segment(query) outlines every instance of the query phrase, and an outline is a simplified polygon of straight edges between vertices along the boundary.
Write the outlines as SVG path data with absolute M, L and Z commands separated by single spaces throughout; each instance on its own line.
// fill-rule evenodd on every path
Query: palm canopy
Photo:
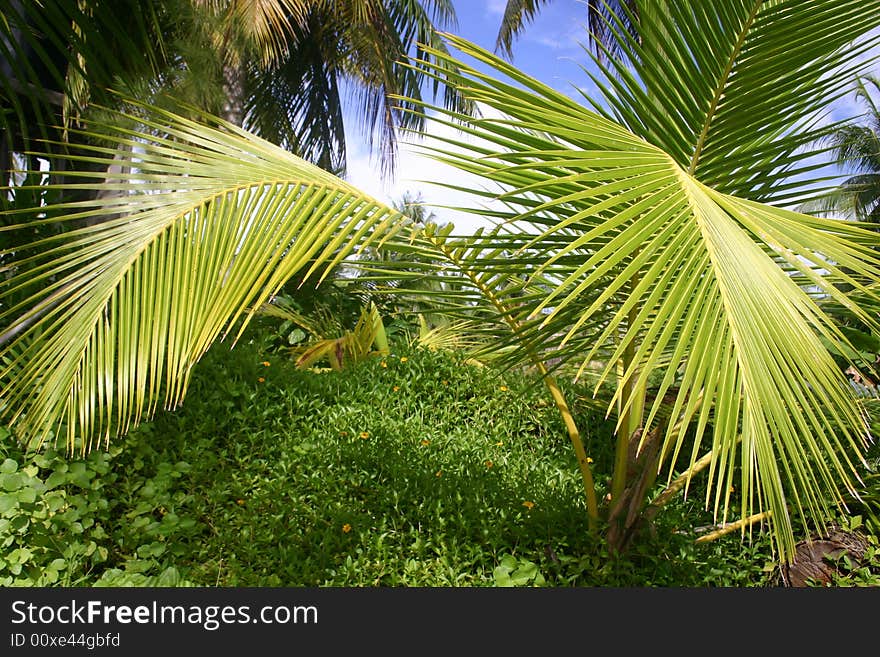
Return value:
M 586 0 L 586 22 L 590 42 L 598 53 L 608 52 L 613 56 L 618 56 L 617 42 L 614 36 L 615 24 L 623 25 L 633 36 L 638 34 L 639 13 L 636 0 Z M 515 39 L 527 29 L 527 24 L 535 18 L 543 6 L 551 0 L 507 0 L 502 16 L 502 20 L 496 39 L 496 50 L 509 58 L 513 57 L 513 44 Z M 657 0 L 652 4 L 656 6 L 664 6 L 665 2 Z
M 858 308 L 841 290 L 846 284 L 869 296 L 880 272 L 875 236 L 858 226 L 804 215 L 779 207 L 812 186 L 813 163 L 805 146 L 834 129 L 814 122 L 830 100 L 843 93 L 859 66 L 851 57 L 878 45 L 876 36 L 847 47 L 852 38 L 878 27 L 878 13 L 866 17 L 864 2 L 674 2 L 665 16 L 641 12 L 639 41 L 623 29 L 615 32 L 624 61 L 596 62 L 604 72 L 604 102 L 589 98 L 594 112 L 525 75 L 485 51 L 453 37 L 451 43 L 496 71 L 493 76 L 470 68 L 460 83 L 477 100 L 505 116 L 468 124 L 477 146 L 456 142 L 434 156 L 507 188 L 498 198 L 513 209 L 494 213 L 498 221 L 530 221 L 537 229 L 526 247 L 544 251 L 538 275 L 552 274 L 558 285 L 550 294 L 522 298 L 522 317 L 548 315 L 521 338 L 536 344 L 540 333 L 561 336 L 555 356 L 587 363 L 609 350 L 601 380 L 614 383 L 622 417 L 638 410 L 639 399 L 625 392 L 645 387 L 652 376 L 659 380 L 642 423 L 650 428 L 665 397 L 685 421 L 665 434 L 663 452 L 672 464 L 683 449 L 693 465 L 706 441 L 712 453 L 707 502 L 726 515 L 733 484 L 739 490 L 743 517 L 754 506 L 768 508 L 784 553 L 791 548 L 788 504 L 815 519 L 827 514 L 826 499 L 841 499 L 837 481 L 851 486 L 867 433 L 862 413 L 841 372 L 822 345 L 822 338 L 841 344 L 846 339 L 815 301 L 820 294 L 845 305 L 876 331 L 877 319 Z M 475 271 L 521 273 L 529 269 L 515 258 L 504 261 L 476 257 L 466 266 Z M 515 252 L 524 239 L 518 233 L 510 245 Z
M 827 139 L 840 166 L 851 174 L 837 187 L 824 196 L 804 205 L 802 211 L 816 213 L 842 212 L 844 216 L 877 224 L 880 220 L 880 110 L 871 95 L 880 95 L 880 78 L 869 75 L 859 81 L 856 93 L 857 98 L 867 106 L 867 112 L 859 122 L 842 126 L 833 133 Z
M 33 2 L 26 0 L 6 0 L 0 13 L 0 127 L 2 139 L 2 170 L 7 171 L 7 151 L 34 149 L 38 140 L 48 135 L 57 138 L 64 128 L 71 126 L 88 99 L 106 103 L 110 99 L 104 92 L 122 77 L 153 77 L 167 62 L 164 37 L 169 18 L 166 12 L 143 0 L 96 0 L 86 3 L 76 0 L 54 0 L 50 2 Z
M 853 483 L 868 431 L 862 412 L 821 339 L 841 345 L 846 339 L 815 301 L 818 292 L 843 305 L 876 330 L 878 322 L 840 290 L 844 284 L 874 300 L 880 271 L 875 234 L 855 224 L 811 217 L 778 206 L 804 185 L 812 167 L 801 150 L 832 127 L 812 127 L 811 120 L 844 85 L 843 78 L 858 67 L 849 56 L 877 45 L 876 37 L 847 50 L 848 43 L 880 25 L 880 11 L 866 11 L 864 0 L 703 1 L 673 4 L 669 15 L 640 14 L 641 41 L 621 30 L 616 37 L 625 59 L 606 72 L 607 101 L 588 109 L 460 38 L 447 37 L 450 44 L 494 70 L 485 74 L 436 48 L 414 66 L 433 71 L 469 99 L 498 110 L 502 118 L 471 119 L 441 107 L 433 109 L 477 139 L 478 147 L 453 138 L 436 157 L 502 186 L 507 209 L 493 215 L 531 230 L 491 234 L 488 255 L 466 248 L 468 266 L 489 271 L 485 281 L 503 280 L 506 302 L 515 303 L 523 342 L 579 364 L 605 352 L 602 376 L 627 414 L 649 428 L 660 414 L 660 399 L 672 398 L 673 414 L 682 418 L 662 435 L 667 464 L 673 464 L 681 452 L 693 462 L 707 442 L 712 455 L 706 501 L 726 516 L 736 482 L 743 517 L 754 507 L 768 508 L 782 554 L 792 554 L 791 508 L 819 522 Z M 211 129 L 165 115 L 145 133 L 118 131 L 109 141 L 134 144 L 133 173 L 111 187 L 122 195 L 92 204 L 46 208 L 53 221 L 111 214 L 123 217 L 40 244 L 42 255 L 17 263 L 16 273 L 0 284 L 6 299 L 31 289 L 30 297 L 4 310 L 8 340 L 0 351 L 3 413 L 23 435 L 39 441 L 60 430 L 86 447 L 150 414 L 161 397 L 169 407 L 183 399 L 190 369 L 210 342 L 292 275 L 322 273 L 366 240 L 382 239 L 400 214 L 282 151 L 233 128 Z M 655 376 L 654 403 L 641 413 L 637 394 Z M 508 294 L 510 282 L 526 277 L 522 295 Z M 107 188 L 110 184 L 85 180 L 86 187 Z
M 407 57 L 431 58 L 420 44 L 445 49 L 435 30 L 455 27 L 455 13 L 450 0 L 188 0 L 54 0 L 45 3 L 11 0 L 0 16 L 0 50 L 3 74 L 0 78 L 0 127 L 13 136 L 2 145 L 17 150 L 36 148 L 26 137 L 37 128 L 57 124 L 61 115 L 68 124 L 92 102 L 105 105 L 113 101 L 108 88 L 153 104 L 166 104 L 168 93 L 177 101 L 220 116 L 331 171 L 344 172 L 346 159 L 344 112 L 349 96 L 363 121 L 362 127 L 386 172 L 393 172 L 399 130 L 423 128 L 425 117 L 420 105 L 397 106 L 388 95 L 430 96 L 451 109 L 473 114 L 474 108 L 454 89 L 402 64 Z
M 437 63 L 422 44 L 446 50 L 436 30 L 455 26 L 455 13 L 450 0 L 347 0 L 343 2 L 327 0 L 288 0 L 288 4 L 300 5 L 301 11 L 291 16 L 285 35 L 285 48 L 269 66 L 256 61 L 243 68 L 243 127 L 287 148 L 330 171 L 345 171 L 344 99 L 347 93 L 354 99 L 357 111 L 364 120 L 361 127 L 371 146 L 376 148 L 383 171 L 394 172 L 398 131 L 424 128 L 425 113 L 419 102 L 397 104 L 390 97 L 395 95 L 422 99 L 426 91 L 456 112 L 473 113 L 475 108 L 456 90 L 437 80 L 427 82 L 423 69 L 404 66 L 406 57 Z

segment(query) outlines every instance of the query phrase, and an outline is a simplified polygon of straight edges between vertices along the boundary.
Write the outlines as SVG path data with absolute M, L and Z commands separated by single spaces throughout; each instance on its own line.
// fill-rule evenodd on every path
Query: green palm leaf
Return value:
M 816 295 L 836 300 L 876 330 L 877 322 L 841 291 L 846 284 L 869 296 L 880 274 L 875 235 L 851 223 L 817 219 L 757 201 L 783 201 L 810 182 L 803 148 L 826 129 L 810 127 L 828 99 L 842 90 L 846 75 L 855 69 L 843 46 L 880 23 L 880 13 L 866 18 L 864 2 L 741 2 L 680 3 L 655 26 L 644 12 L 641 45 L 623 31 L 619 37 L 622 50 L 631 53 L 629 70 L 620 65 L 606 81 L 611 111 L 592 112 L 463 39 L 450 37 L 451 44 L 495 72 L 464 68 L 456 84 L 504 118 L 469 121 L 466 130 L 481 146 L 453 140 L 434 157 L 506 187 L 500 199 L 520 212 L 497 212 L 498 220 L 530 221 L 534 228 L 526 247 L 547 254 L 538 275 L 553 274 L 559 286 L 521 311 L 533 318 L 549 313 L 520 336 L 526 343 L 540 333 L 560 336 L 584 364 L 611 347 L 601 380 L 614 386 L 621 432 L 629 415 L 643 419 L 645 440 L 666 396 L 674 398 L 674 414 L 685 421 L 666 430 L 662 452 L 671 466 L 682 452 L 693 465 L 707 445 L 712 453 L 706 502 L 723 518 L 730 512 L 732 485 L 740 492 L 737 512 L 744 518 L 756 508 L 769 510 L 782 554 L 792 554 L 792 511 L 820 523 L 854 486 L 868 434 L 864 413 L 822 340 L 844 345 L 847 339 L 815 301 Z M 653 374 L 661 380 L 642 416 L 640 394 Z M 522 263 L 512 258 L 506 268 L 511 275 L 523 273 Z M 873 37 L 850 51 L 858 53 L 878 43 Z M 599 335 L 581 329 L 603 325 Z
M 12 276 L 1 284 L 6 307 L 0 319 L 7 328 L 2 349 L 2 399 L 4 420 L 14 422 L 22 436 L 37 444 L 60 431 L 72 449 L 79 437 L 84 451 L 98 438 L 106 440 L 151 415 L 161 401 L 167 409 L 178 405 L 186 393 L 191 368 L 215 339 L 226 336 L 239 319 L 244 326 L 254 311 L 294 275 L 319 278 L 359 246 L 379 238 L 401 215 L 329 174 L 280 149 L 227 124 L 211 128 L 163 113 L 156 121 L 143 121 L 149 132 L 109 128 L 100 138 L 131 146 L 125 165 L 133 171 L 114 183 L 86 180 L 82 185 L 106 193 L 101 200 L 46 209 L 50 214 L 65 213 L 64 220 L 74 228 L 40 244 L 40 255 L 16 262 Z M 92 159 L 108 164 L 115 150 L 94 146 Z
M 834 0 L 732 0 L 722 3 L 703 2 L 665 3 L 666 12 L 641 12 L 638 40 L 625 29 L 617 30 L 617 41 L 627 58 L 596 63 L 608 73 L 600 82 L 612 111 L 602 111 L 672 156 L 678 164 L 717 190 L 768 202 L 787 200 L 792 193 L 779 176 L 814 171 L 809 144 L 833 132 L 835 125 L 817 120 L 831 101 L 849 92 L 855 74 L 866 66 L 862 58 L 876 47 L 877 37 L 855 41 L 879 25 L 880 2 L 838 2 Z
M 442 326 L 433 334 L 456 339 L 476 359 L 490 359 L 505 367 L 529 366 L 549 361 L 548 370 L 565 361 L 562 356 L 573 356 L 565 346 L 560 347 L 558 337 L 541 329 L 543 316 L 536 317 L 534 311 L 538 304 L 552 294 L 559 282 L 558 267 L 549 266 L 544 274 L 537 274 L 538 268 L 547 262 L 548 252 L 527 248 L 533 237 L 499 226 L 491 230 L 478 229 L 473 235 L 455 237 L 451 223 L 442 228 L 430 224 L 407 233 L 399 233 L 385 243 L 391 253 L 404 254 L 405 258 L 357 261 L 360 280 L 383 284 L 375 292 L 390 294 L 400 304 L 421 302 L 432 317 L 443 317 L 450 323 L 445 331 Z M 598 324 L 582 331 L 584 340 L 597 336 L 604 320 L 597 317 Z M 510 270 L 511 257 L 516 258 L 519 271 Z

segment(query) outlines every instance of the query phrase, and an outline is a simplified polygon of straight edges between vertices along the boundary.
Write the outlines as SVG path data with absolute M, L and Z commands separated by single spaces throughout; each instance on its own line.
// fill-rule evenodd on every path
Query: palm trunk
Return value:
M 12 158 L 12 146 L 11 141 L 8 136 L 10 131 L 4 129 L 0 143 L 0 171 L 4 177 L 0 186 L 6 186 L 10 185 L 11 168 Z
M 113 163 L 108 166 L 104 178 L 104 184 L 117 184 L 126 182 L 127 176 L 130 172 L 131 168 L 124 163 L 130 160 L 131 147 L 126 144 L 119 144 L 116 149 L 113 159 Z M 85 220 L 83 225 L 95 225 L 96 223 L 109 221 L 120 216 L 118 213 L 111 215 L 103 215 L 99 219 L 91 218 Z M 116 190 L 101 190 L 96 194 L 95 199 L 99 200 L 111 198 L 119 196 L 120 192 Z
M 624 383 L 619 404 L 620 415 L 616 443 L 615 461 L 611 484 L 608 518 L 608 544 L 613 551 L 622 552 L 633 536 L 640 519 L 642 510 L 655 481 L 659 457 L 660 432 L 656 429 L 644 435 L 644 410 L 647 392 L 645 385 L 638 382 L 638 372 L 633 372 Z M 619 371 L 621 377 L 626 376 L 636 357 L 637 343 L 633 338 L 625 348 Z M 627 331 L 631 331 L 639 309 L 635 307 L 628 314 Z M 630 283 L 630 290 L 634 291 L 638 284 L 639 276 L 634 276 Z
M 533 359 L 539 371 L 544 378 L 545 383 L 563 419 L 570 440 L 574 449 L 581 474 L 586 497 L 589 527 L 591 532 L 595 531 L 599 516 L 596 492 L 590 464 L 592 460 L 587 456 L 581 436 L 568 405 L 561 390 L 553 377 L 549 375 L 543 362 L 537 359 Z
M 244 82 L 245 78 L 243 66 L 238 62 L 229 62 L 224 65 L 223 72 L 223 88 L 225 101 L 222 113 L 222 119 L 242 128 L 244 119 Z

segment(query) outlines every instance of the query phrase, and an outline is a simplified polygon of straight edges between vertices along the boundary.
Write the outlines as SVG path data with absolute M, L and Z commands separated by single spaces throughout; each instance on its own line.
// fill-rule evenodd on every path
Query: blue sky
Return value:
M 586 3 L 582 0 L 554 0 L 542 7 L 535 20 L 529 23 L 513 46 L 513 64 L 530 75 L 553 87 L 581 100 L 573 85 L 581 86 L 588 94 L 592 85 L 582 67 L 590 67 L 590 61 L 583 47 L 587 42 L 586 21 Z M 397 176 L 392 179 L 380 179 L 378 169 L 356 127 L 347 134 L 348 150 L 348 180 L 363 190 L 386 202 L 393 202 L 406 192 L 419 193 L 429 206 L 468 205 L 474 198 L 433 185 L 426 181 L 441 179 L 461 186 L 482 186 L 483 182 L 449 167 L 442 166 L 417 153 L 416 149 L 406 145 L 401 145 Z M 454 0 L 459 25 L 450 31 L 490 50 L 494 50 L 496 37 L 507 0 Z M 469 232 L 482 223 L 469 214 L 434 207 L 438 220 L 455 222 L 457 232 Z M 854 105 L 851 96 L 838 102 L 834 117 L 851 116 L 865 109 Z M 356 119 L 348 121 L 348 125 L 357 125 Z
M 589 81 L 581 66 L 588 64 L 588 57 L 578 42 L 586 42 L 586 4 L 581 0 L 556 0 L 547 4 L 514 44 L 513 63 L 523 71 L 560 90 L 576 96 L 571 83 L 586 85 Z M 348 180 L 365 191 L 386 202 L 400 198 L 405 191 L 420 193 L 428 205 L 454 205 L 472 201 L 464 194 L 457 194 L 421 181 L 442 179 L 460 184 L 481 184 L 476 180 L 451 168 L 442 166 L 414 152 L 412 148 L 402 145 L 398 166 L 398 172 L 393 180 L 381 180 L 377 174 L 376 161 L 371 159 L 363 140 L 355 128 L 348 135 Z M 454 0 L 459 26 L 449 31 L 493 51 L 506 0 Z M 459 232 L 468 232 L 481 223 L 467 214 L 439 208 L 434 210 L 439 221 L 452 221 Z
M 586 3 L 582 0 L 554 0 L 542 7 L 534 21 L 530 22 L 514 44 L 513 63 L 523 71 L 558 89 L 566 91 L 570 90 L 572 82 L 584 85 L 589 80 L 580 68 L 590 62 L 580 44 L 586 44 Z M 493 51 L 506 0 L 458 0 L 454 3 L 459 19 L 457 34 Z

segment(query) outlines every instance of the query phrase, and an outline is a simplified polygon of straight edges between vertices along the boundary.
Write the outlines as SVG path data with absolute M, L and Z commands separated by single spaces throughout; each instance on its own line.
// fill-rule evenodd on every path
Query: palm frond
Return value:
M 341 51 L 340 70 L 353 85 L 353 92 L 361 108 L 361 114 L 365 119 L 362 127 L 371 147 L 380 146 L 378 161 L 383 173 L 393 173 L 398 145 L 397 129 L 408 130 L 424 128 L 426 116 L 421 100 L 423 93 L 423 82 L 428 81 L 433 96 L 448 109 L 470 115 L 476 115 L 476 107 L 456 88 L 445 83 L 442 78 L 436 76 L 429 81 L 425 71 L 456 65 L 451 58 L 435 59 L 431 49 L 424 49 L 422 44 L 432 44 L 435 50 L 446 50 L 436 31 L 454 22 L 455 14 L 448 2 L 433 2 L 427 7 L 411 0 L 396 0 L 388 3 L 369 2 L 337 3 L 333 18 L 345 26 L 339 33 Z M 406 66 L 403 61 L 414 56 L 414 66 Z M 443 19 L 438 25 L 431 21 L 431 15 Z
M 550 0 L 507 0 L 496 40 L 496 51 L 502 53 L 510 59 L 513 55 L 513 41 L 525 28 L 528 22 L 534 19 L 542 5 L 546 4 Z
M 639 14 L 639 4 L 637 0 L 586 0 L 586 23 L 589 35 L 589 41 L 598 56 L 603 57 L 606 52 L 615 58 L 621 55 L 616 45 L 613 26 L 619 24 L 636 38 L 638 34 Z M 547 4 L 548 0 L 507 0 L 496 40 L 495 50 L 509 59 L 513 59 L 513 41 L 527 29 L 527 24 L 535 19 L 542 6 Z M 666 6 L 658 0 L 653 0 L 647 7 L 652 10 Z
M 622 68 L 608 76 L 614 111 L 604 114 L 589 110 L 463 39 L 449 37 L 452 45 L 492 69 L 492 74 L 464 66 L 456 84 L 503 116 L 468 122 L 465 130 L 482 145 L 451 144 L 435 157 L 509 189 L 499 198 L 520 211 L 514 218 L 540 228 L 523 249 L 547 254 L 532 276 L 552 276 L 556 288 L 521 311 L 526 321 L 540 320 L 520 336 L 560 335 L 560 345 L 577 345 L 583 365 L 591 362 L 600 348 L 615 345 L 599 382 L 613 386 L 624 416 L 635 401 L 624 391 L 645 386 L 652 375 L 662 381 L 645 416 L 645 437 L 668 392 L 681 423 L 666 432 L 663 452 L 669 465 L 683 452 L 693 465 L 707 441 L 712 454 L 706 502 L 722 517 L 731 513 L 731 487 L 737 477 L 740 516 L 750 516 L 755 507 L 769 510 L 783 556 L 793 548 L 791 511 L 819 523 L 854 487 L 868 436 L 864 413 L 823 341 L 846 345 L 847 339 L 814 300 L 817 291 L 839 302 L 874 329 L 879 323 L 841 291 L 848 285 L 868 295 L 880 275 L 875 234 L 851 223 L 815 218 L 762 203 L 789 195 L 783 175 L 802 162 L 801 147 L 816 137 L 797 133 L 843 84 L 827 76 L 834 70 L 852 71 L 842 46 L 876 26 L 880 13 L 865 21 L 863 2 L 672 3 L 675 12 L 660 25 L 665 36 L 638 44 L 624 34 L 620 42 L 634 53 L 635 76 Z M 525 267 L 514 257 L 493 274 L 522 275 Z M 582 328 L 601 326 L 600 332 L 581 339 Z M 858 53 L 878 42 L 873 37 L 851 50 Z
M 324 359 L 328 360 L 332 369 L 339 371 L 349 364 L 361 361 L 372 355 L 386 355 L 390 353 L 383 323 L 374 304 L 370 303 L 364 306 L 355 327 L 337 337 L 319 339 L 308 344 L 291 348 L 290 352 L 295 358 L 296 366 L 300 369 L 308 369 Z
M 880 2 L 795 1 L 737 0 L 721 4 L 708 2 L 668 3 L 666 12 L 643 12 L 639 24 L 640 40 L 621 27 L 613 32 L 625 58 L 596 63 L 606 72 L 606 81 L 598 80 L 612 111 L 605 113 L 671 155 L 680 166 L 717 190 L 768 202 L 781 202 L 791 195 L 778 185 L 779 178 L 804 166 L 812 153 L 808 147 L 837 127 L 819 119 L 832 101 L 849 92 L 852 79 L 869 65 L 879 40 L 870 32 L 880 26 Z
M 113 193 L 90 203 L 67 203 L 46 212 L 63 211 L 70 230 L 41 242 L 37 256 L 13 260 L 11 276 L 0 283 L 0 294 L 5 301 L 31 290 L 24 300 L 5 306 L 0 318 L 7 340 L 0 348 L 2 415 L 22 437 L 36 444 L 56 435 L 86 451 L 98 439 L 106 441 L 150 416 L 160 403 L 171 409 L 184 399 L 191 369 L 212 342 L 242 330 L 256 309 L 294 275 L 303 282 L 320 278 L 359 246 L 375 240 L 401 216 L 333 176 L 227 123 L 211 128 L 163 112 L 153 119 L 140 118 L 143 130 L 113 128 L 96 136 L 128 145 L 127 173 L 117 183 L 97 181 L 94 174 L 79 173 L 83 186 Z M 117 151 L 96 145 L 87 159 L 107 164 Z
M 294 26 L 304 21 L 308 10 L 308 3 L 303 0 L 269 0 L 249 1 L 235 0 L 228 5 L 227 15 L 235 29 L 241 30 L 247 40 L 255 44 L 257 51 L 267 65 L 281 60 L 288 55 L 289 42 L 288 38 Z
M 50 152 L 45 140 L 63 140 L 66 128 L 75 124 L 87 102 L 109 102 L 108 88 L 120 81 L 157 73 L 167 59 L 165 37 L 168 17 L 162 10 L 143 0 L 98 1 L 85 3 L 75 0 L 56 0 L 52 2 L 9 1 L 4 2 L 0 17 L 0 133 L 2 149 L 24 151 L 40 148 L 46 155 L 65 151 L 65 144 L 56 144 Z M 7 165 L 5 151 L 1 163 Z
M 549 371 L 569 361 L 574 354 L 566 345 L 560 346 L 560 336 L 540 329 L 543 317 L 533 316 L 543 300 L 552 294 L 559 281 L 555 267 L 542 274 L 537 271 L 549 258 L 546 252 L 526 249 L 536 235 L 513 231 L 500 226 L 488 231 L 479 228 L 473 236 L 457 237 L 451 233 L 453 226 L 440 227 L 430 223 L 406 234 L 400 233 L 386 243 L 386 249 L 396 257 L 356 262 L 360 279 L 380 284 L 375 292 L 392 294 L 398 306 L 423 305 L 432 318 L 444 318 L 443 323 L 431 330 L 426 323 L 422 331 L 428 344 L 441 343 L 456 343 L 475 359 L 490 360 L 504 367 L 543 366 Z M 579 338 L 588 343 L 598 336 L 603 320 L 597 316 L 595 324 L 581 330 Z M 513 272 L 510 262 L 514 257 L 519 269 Z
M 324 14 L 312 12 L 293 27 L 287 56 L 272 69 L 250 67 L 246 82 L 244 127 L 272 142 L 282 146 L 326 170 L 340 174 L 346 169 L 346 144 L 342 108 L 339 62 L 343 56 L 338 43 L 338 26 Z

